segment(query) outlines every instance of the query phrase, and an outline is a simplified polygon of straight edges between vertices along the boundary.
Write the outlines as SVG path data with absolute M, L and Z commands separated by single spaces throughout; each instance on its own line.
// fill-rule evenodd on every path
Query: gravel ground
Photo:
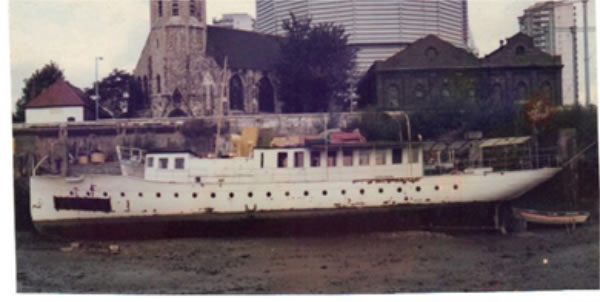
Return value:
M 598 222 L 577 228 L 572 234 L 561 228 L 540 228 L 504 236 L 494 232 L 472 232 L 450 233 L 415 231 L 368 232 L 325 236 L 309 235 L 300 236 L 215 238 L 189 238 L 134 241 L 79 241 L 75 243 L 51 239 L 27 232 L 17 232 L 17 292 L 168 294 L 313 294 L 427 292 L 562 290 L 567 289 L 599 289 L 599 243 Z

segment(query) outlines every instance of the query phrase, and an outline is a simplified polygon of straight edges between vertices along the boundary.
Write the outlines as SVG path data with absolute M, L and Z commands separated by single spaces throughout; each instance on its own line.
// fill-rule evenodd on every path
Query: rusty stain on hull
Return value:
M 421 178 L 422 177 L 401 177 L 397 178 L 391 177 L 389 178 L 381 178 L 361 179 L 357 179 L 352 181 L 353 184 L 356 183 L 366 182 L 367 184 L 378 183 L 400 183 L 405 184 L 410 183 L 414 183 L 418 182 Z

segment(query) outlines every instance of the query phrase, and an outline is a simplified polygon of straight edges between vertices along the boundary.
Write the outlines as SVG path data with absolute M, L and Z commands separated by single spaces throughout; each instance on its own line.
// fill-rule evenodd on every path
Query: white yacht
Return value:
M 561 168 L 525 166 L 518 169 L 497 169 L 481 166 L 485 161 L 480 161 L 478 167 L 445 169 L 433 174 L 425 173 L 424 154 L 425 143 L 376 143 L 357 142 L 338 144 L 318 144 L 310 146 L 254 148 L 245 156 L 222 158 L 199 157 L 188 151 L 135 152 L 121 148 L 120 153 L 129 155 L 121 157 L 122 175 L 89 174 L 76 177 L 64 177 L 53 175 L 31 176 L 31 216 L 36 227 L 41 230 L 55 226 L 93 224 L 121 224 L 128 221 L 151 223 L 157 221 L 190 221 L 253 216 L 318 215 L 322 213 L 344 213 L 348 211 L 387 210 L 398 209 L 406 205 L 435 206 L 454 203 L 485 203 L 509 201 L 518 197 L 555 175 Z

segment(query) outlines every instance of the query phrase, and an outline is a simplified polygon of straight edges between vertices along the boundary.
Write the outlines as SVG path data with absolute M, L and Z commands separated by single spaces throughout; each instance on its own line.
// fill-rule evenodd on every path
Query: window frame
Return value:
M 183 157 L 176 157 L 174 160 L 174 168 L 177 170 L 184 170 L 185 168 L 185 158 Z M 181 163 L 181 165 L 180 166 L 177 164 Z
M 164 157 L 162 158 L 158 158 L 158 168 L 162 170 L 166 170 L 169 169 L 169 159 L 168 157 Z M 164 166 L 163 168 L 163 164 L 164 162 Z
M 147 160 L 146 167 L 151 168 L 155 167 L 154 166 L 154 157 L 148 157 Z

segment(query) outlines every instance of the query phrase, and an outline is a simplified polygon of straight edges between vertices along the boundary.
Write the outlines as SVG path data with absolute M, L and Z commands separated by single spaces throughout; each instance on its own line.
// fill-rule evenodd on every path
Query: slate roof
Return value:
M 280 37 L 248 31 L 232 29 L 214 26 L 208 26 L 207 31 L 207 55 L 213 57 L 222 68 L 225 56 L 228 58 L 228 67 L 236 69 L 248 69 L 271 70 L 278 59 L 280 48 L 279 43 Z
M 455 46 L 448 42 L 441 39 L 434 35 L 428 35 L 425 37 L 417 40 L 405 48 L 384 61 L 378 63 L 377 69 L 381 70 L 416 69 L 447 68 L 455 68 L 476 67 L 480 67 L 480 62 L 477 57 L 463 49 Z
M 54 83 L 44 90 L 36 97 L 27 103 L 26 108 L 62 107 L 65 106 L 86 106 L 86 96 L 80 89 L 61 79 L 57 79 Z
M 561 56 L 553 56 L 535 47 L 533 43 L 533 38 L 523 33 L 518 33 L 507 39 L 506 45 L 500 47 L 482 59 L 483 64 L 488 66 L 518 67 L 523 66 L 561 66 Z M 517 48 L 521 46 L 524 51 L 521 55 L 517 55 Z

